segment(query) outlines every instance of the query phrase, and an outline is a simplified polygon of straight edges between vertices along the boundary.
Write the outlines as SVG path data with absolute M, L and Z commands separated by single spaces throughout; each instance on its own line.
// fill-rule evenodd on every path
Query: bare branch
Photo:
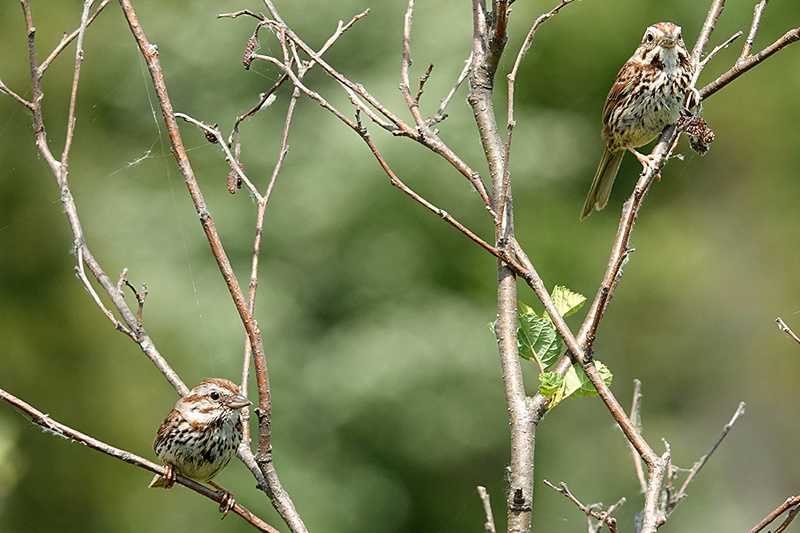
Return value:
M 727 435 L 737 421 L 745 413 L 745 403 L 741 402 L 729 422 L 725 425 L 716 441 L 705 455 L 695 462 L 689 474 L 678 492 L 672 497 L 668 499 L 665 511 L 667 515 L 687 496 L 686 491 L 699 472 Z
M 746 72 L 759 64 L 786 46 L 800 40 L 800 27 L 789 31 L 772 44 L 756 54 L 743 61 L 737 62 L 732 68 L 715 80 L 704 87 L 699 91 L 701 98 L 706 99 Z
M 693 60 L 695 64 L 699 64 L 707 46 L 712 32 L 720 15 L 724 8 L 725 0 L 713 0 L 712 5 L 709 10 L 706 20 L 701 29 L 699 36 L 692 53 Z
M 60 42 L 46 59 L 39 67 L 41 73 L 44 73 L 50 65 L 67 46 L 84 32 L 86 27 L 90 25 L 111 0 L 103 0 L 98 6 L 92 14 L 85 19 L 85 24 L 82 19 L 81 27 L 80 27 L 69 34 L 63 36 Z
M 111 311 L 107 308 L 89 280 L 85 272 L 83 257 L 83 248 L 77 247 L 78 263 L 75 269 L 76 274 L 83 283 L 86 289 L 90 294 L 95 303 L 116 329 L 124 333 L 136 341 L 139 333 L 135 333 L 125 326 L 122 322 L 118 321 Z
M 775 531 L 775 533 L 781 533 L 785 532 L 788 527 L 800 512 L 800 506 L 798 506 L 792 509 L 791 509 L 782 523 Z
M 424 86 L 433 71 L 434 65 L 435 64 L 431 63 L 425 73 L 420 78 L 419 85 L 414 101 L 418 104 L 421 97 L 424 91 Z
M 750 56 L 757 31 L 758 31 L 763 13 L 769 1 L 770 0 L 762 0 L 754 7 L 754 15 L 752 20 L 751 27 L 741 53 L 738 62 L 745 61 Z
M 511 145 L 513 130 L 516 123 L 514 116 L 514 101 L 516 76 L 521 64 L 522 59 L 527 52 L 531 45 L 537 29 L 546 21 L 553 17 L 564 7 L 575 0 L 563 0 L 555 7 L 548 12 L 541 15 L 535 20 L 524 41 L 517 55 L 513 68 L 507 77 L 508 89 L 507 129 L 506 134 L 504 162 L 504 169 L 502 185 L 499 192 L 499 198 L 498 205 L 505 208 L 510 185 L 510 165 Z M 499 215 L 503 220 L 508 215 L 502 210 Z
M 434 116 L 430 119 L 428 119 L 428 125 L 432 126 L 443 121 L 447 116 L 445 113 L 446 108 L 463 82 L 469 74 L 472 61 L 471 54 L 470 57 L 466 60 L 465 65 L 450 91 L 442 100 L 439 108 Z
M 788 335 L 797 342 L 800 343 L 800 339 L 786 324 L 779 316 L 776 320 L 778 324 L 779 329 Z
M 723 43 L 715 47 L 701 62 L 701 66 L 705 66 L 718 52 L 726 48 L 734 41 L 743 35 L 743 32 L 739 31 L 735 33 Z
M 485 533 L 496 533 L 496 529 L 493 515 L 489 495 L 485 487 L 478 485 L 477 489 L 483 505 L 486 518 L 484 529 Z
M 244 172 L 236 157 L 231 152 L 222 135 L 219 128 L 215 126 L 210 126 L 190 116 L 183 113 L 175 112 L 174 116 L 192 124 L 200 128 L 208 135 L 214 138 L 225 154 L 225 158 L 232 170 L 245 185 L 250 193 L 259 201 L 261 196 L 258 190 Z
M 22 97 L 12 90 L 7 86 L 0 79 L 0 91 L 10 96 L 19 103 L 27 108 L 31 111 L 33 110 L 33 104 Z
M 631 409 L 631 421 L 634 425 L 639 433 L 642 434 L 641 407 L 641 401 L 642 397 L 641 386 L 641 381 L 634 379 L 634 391 Z M 642 465 L 642 461 L 634 446 L 629 442 L 628 444 L 632 455 L 638 480 L 643 494 L 647 489 L 647 482 Z
M 657 461 L 648 464 L 649 470 L 649 477 L 645 494 L 645 498 L 641 533 L 655 533 L 659 527 L 665 523 L 666 519 L 665 515 L 659 510 L 659 499 L 661 492 L 661 488 L 670 458 L 670 454 L 667 450 Z
M 589 533 L 599 533 L 604 525 L 608 527 L 611 533 L 617 533 L 617 528 L 616 519 L 610 515 L 627 501 L 624 497 L 604 511 L 596 510 L 602 508 L 602 504 L 591 504 L 587 506 L 581 503 L 569 490 L 566 482 L 560 482 L 558 488 L 546 480 L 542 480 L 545 484 L 557 492 L 563 495 L 573 502 L 587 517 L 589 529 Z M 591 520 L 593 518 L 597 520 L 597 524 L 593 524 Z
M 782 514 L 791 508 L 791 516 L 786 518 L 791 522 L 794 518 L 800 509 L 800 496 L 794 496 L 789 498 L 782 504 L 772 512 L 753 528 L 751 529 L 749 533 L 759 533 Z M 788 525 L 785 521 L 784 524 Z

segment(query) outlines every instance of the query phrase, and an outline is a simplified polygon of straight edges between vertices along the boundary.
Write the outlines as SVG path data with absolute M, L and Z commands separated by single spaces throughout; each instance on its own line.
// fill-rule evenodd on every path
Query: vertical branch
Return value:
M 77 98 L 77 93 L 84 53 L 83 46 L 83 42 L 89 17 L 89 12 L 94 1 L 92 0 L 85 0 L 81 20 L 81 24 L 77 38 L 76 45 L 76 55 L 72 87 L 71 90 L 67 126 L 67 132 L 61 160 L 61 172 L 66 174 L 68 166 L 68 160 L 74 134 L 75 124 L 75 110 Z
M 532 506 L 535 439 L 535 425 L 525 392 L 516 336 L 517 324 L 517 308 L 516 277 L 513 270 L 503 261 L 498 261 L 497 298 L 498 311 L 495 326 L 511 430 L 510 442 L 509 493 L 507 501 L 508 532 L 530 532 Z M 494 199 L 493 211 L 505 215 L 495 217 L 495 237 L 498 247 L 507 250 L 513 239 L 513 218 L 510 187 L 504 186 L 506 151 L 497 126 L 492 100 L 495 72 L 506 41 L 504 21 L 507 15 L 506 2 L 495 2 L 501 24 L 490 28 L 484 1 L 473 0 L 473 44 L 469 102 L 472 107 L 490 172 Z M 505 199 L 496 193 L 506 189 Z
M 756 34 L 759 28 L 761 19 L 764 11 L 769 1 L 770 0 L 762 0 L 754 7 L 754 15 L 752 20 L 751 27 L 739 58 L 737 62 L 742 62 L 748 59 L 750 56 L 755 39 Z

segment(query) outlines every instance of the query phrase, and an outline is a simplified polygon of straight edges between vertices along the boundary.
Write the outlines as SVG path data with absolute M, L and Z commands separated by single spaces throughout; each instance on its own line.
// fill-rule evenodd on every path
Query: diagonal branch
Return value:
M 701 98 L 705 99 L 712 95 L 749 70 L 753 68 L 786 46 L 800 40 L 800 26 L 785 33 L 784 35 L 769 46 L 754 55 L 743 61 L 739 61 L 725 73 L 704 87 L 699 91 Z
M 687 496 L 686 491 L 697 475 L 727 435 L 737 421 L 745 413 L 745 403 L 741 402 L 736 411 L 730 420 L 723 428 L 718 438 L 706 454 L 696 461 L 678 492 L 667 500 L 666 505 L 665 513 L 668 514 Z
M 790 522 L 792 521 L 800 509 L 800 495 L 789 498 L 766 517 L 761 522 L 751 529 L 749 533 L 759 533 L 782 514 L 791 509 L 790 516 L 786 518 Z M 781 530 L 785 529 L 782 524 Z
M 22 0 L 21 4 L 27 30 L 32 97 L 29 106 L 20 101 L 31 110 L 37 148 L 53 174 L 59 187 L 61 204 L 66 214 L 73 237 L 73 244 L 77 255 L 82 263 L 76 267 L 79 273 L 83 273 L 82 281 L 88 284 L 88 278 L 85 274 L 84 265 L 88 268 L 94 278 L 101 287 L 119 314 L 121 321 L 116 319 L 104 305 L 99 306 L 116 328 L 130 336 L 179 393 L 185 395 L 189 390 L 159 352 L 149 336 L 138 321 L 137 316 L 130 308 L 124 298 L 123 292 L 105 272 L 88 247 L 84 232 L 68 182 L 68 157 L 59 162 L 54 156 L 48 141 L 42 106 L 43 96 L 42 87 L 43 68 L 38 65 L 35 41 L 35 30 L 28 2 Z M 70 106 L 74 109 L 78 76 L 83 55 L 82 37 L 77 47 L 74 80 Z M 84 33 L 93 17 L 88 17 L 85 9 L 80 28 L 70 34 L 70 41 Z M 67 129 L 69 144 L 74 133 L 74 126 Z M 100 299 L 92 289 L 88 289 L 97 303 Z M 58 52 L 64 48 L 57 48 Z
M 198 184 L 184 147 L 161 68 L 157 48 L 149 42 L 138 20 L 130 0 L 119 0 L 126 19 L 148 67 L 167 128 L 174 156 L 188 189 L 207 239 L 243 324 L 251 345 L 258 386 L 259 404 L 257 409 L 259 432 L 258 448 L 255 460 L 267 484 L 259 482 L 259 486 L 265 489 L 274 507 L 293 532 L 305 532 L 306 528 L 290 497 L 279 481 L 272 459 L 271 428 L 271 400 L 268 374 L 261 332 L 253 316 L 249 311 L 247 301 L 234 273 Z M 246 462 L 251 468 L 254 462 L 248 457 Z M 260 476 L 253 471 L 260 482 Z

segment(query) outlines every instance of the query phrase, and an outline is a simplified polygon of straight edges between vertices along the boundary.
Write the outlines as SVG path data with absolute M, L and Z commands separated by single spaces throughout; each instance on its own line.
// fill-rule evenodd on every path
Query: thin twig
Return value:
M 791 509 L 782 523 L 775 531 L 775 533 L 781 533 L 785 532 L 788 527 L 800 512 L 800 506 L 798 506 L 792 509 Z
M 749 533 L 758 533 L 761 531 L 782 514 L 788 510 L 794 508 L 793 510 L 796 515 L 797 509 L 800 509 L 800 495 L 796 496 L 790 497 L 777 508 L 764 518 L 761 522 L 751 529 Z
M 715 80 L 704 87 L 700 91 L 700 96 L 704 99 L 709 97 L 740 76 L 786 46 L 800 40 L 800 27 L 789 31 L 771 45 L 744 61 L 739 62 L 726 72 Z
M 260 200 L 261 196 L 258 190 L 245 173 L 242 168 L 238 163 L 237 157 L 231 152 L 229 147 L 217 126 L 210 126 L 184 113 L 175 112 L 174 116 L 196 126 L 216 139 L 216 144 L 221 148 L 225 155 L 225 159 L 232 170 L 247 188 L 250 193 L 255 197 L 256 201 Z
M 537 29 L 545 22 L 556 15 L 563 8 L 575 0 L 564 0 L 548 12 L 541 15 L 535 20 L 518 52 L 513 68 L 507 76 L 508 92 L 507 126 L 505 146 L 503 180 L 499 195 L 498 204 L 501 208 L 498 215 L 503 219 L 507 217 L 507 213 L 505 213 L 506 201 L 510 185 L 510 160 L 513 129 L 516 123 L 514 116 L 514 103 L 516 77 L 523 58 L 531 45 Z
M 83 249 L 79 246 L 77 249 L 78 260 L 75 269 L 76 274 L 82 282 L 96 304 L 116 329 L 124 333 L 136 341 L 138 335 L 132 331 L 116 318 L 111 311 L 107 308 L 89 280 L 85 272 L 83 257 Z
M 39 67 L 40 71 L 43 73 L 48 69 L 50 65 L 66 47 L 82 33 L 83 23 L 82 26 L 70 33 L 64 35 L 59 43 L 46 59 L 42 63 Z M 85 27 L 87 27 L 91 24 L 107 5 L 111 0 L 103 0 L 91 15 L 85 20 Z
M 586 515 L 588 519 L 593 518 L 599 522 L 593 525 L 589 520 L 589 528 L 590 533 L 595 532 L 599 533 L 603 525 L 608 526 L 610 533 L 616 533 L 617 530 L 616 519 L 610 515 L 627 501 L 624 497 L 603 511 L 596 511 L 602 508 L 602 504 L 595 504 L 585 505 L 576 498 L 569 490 L 566 482 L 560 482 L 558 488 L 546 480 L 542 480 L 545 484 L 557 492 L 565 496 L 571 501 Z
M 270 89 L 259 95 L 259 100 L 257 104 L 236 119 L 231 133 L 226 144 L 230 147 L 233 141 L 234 134 L 238 134 L 240 124 L 247 118 L 252 116 L 264 108 L 277 89 L 289 78 L 285 73 L 273 85 Z
M 486 518 L 484 529 L 485 533 L 496 533 L 496 529 L 493 515 L 489 495 L 485 487 L 478 485 L 477 489 L 483 505 Z
M 78 31 L 76 44 L 75 65 L 73 71 L 73 78 L 68 109 L 67 128 L 59 169 L 63 176 L 59 180 L 66 179 L 70 152 L 74 136 L 75 122 L 75 112 L 77 100 L 77 94 L 82 64 L 84 55 L 83 44 L 86 29 L 88 26 L 89 12 L 94 1 L 92 0 L 85 0 L 83 10 L 81 17 L 81 25 Z M 41 65 L 39 71 L 43 72 Z
M 699 472 L 713 454 L 737 421 L 745 413 L 745 403 L 741 402 L 731 419 L 723 428 L 718 438 L 706 454 L 696 461 L 691 469 L 689 474 L 679 490 L 674 496 L 668 499 L 666 513 L 669 514 L 675 507 L 681 501 L 687 496 L 686 492 L 690 484 L 692 483 Z
M 712 51 L 707 54 L 700 64 L 704 66 L 720 51 L 728 47 L 730 44 L 743 35 L 743 31 L 738 31 L 721 44 L 716 46 Z M 695 79 L 696 82 L 696 76 Z
M 7 94 L 19 103 L 31 111 L 33 110 L 33 104 L 27 100 L 22 97 L 12 90 L 0 80 L 0 92 Z
M 416 94 L 414 100 L 418 105 L 420 100 L 420 99 L 424 91 L 424 86 L 427 81 L 430 77 L 434 67 L 434 63 L 430 63 L 429 67 L 424 74 L 420 77 L 419 86 Z
M 725 0 L 713 0 L 712 5 L 708 12 L 707 17 L 700 31 L 699 36 L 692 53 L 694 64 L 699 64 L 702 56 L 708 44 L 711 34 L 715 27 L 716 23 L 724 8 Z
M 755 37 L 759 28 L 762 17 L 769 0 L 762 0 L 754 7 L 754 14 L 749 32 L 738 61 L 739 62 L 745 61 L 750 56 L 754 43 Z
M 115 458 L 157 474 L 165 475 L 165 467 L 151 462 L 130 452 L 117 448 L 58 422 L 29 404 L 0 388 L 0 398 L 28 416 L 30 421 L 47 432 L 65 438 L 70 439 Z M 176 481 L 190 489 L 218 503 L 225 501 L 225 497 L 222 493 L 177 474 Z M 271 533 L 278 533 L 277 529 L 271 527 L 238 503 L 236 503 L 232 510 L 260 531 Z
M 447 107 L 454 96 L 458 89 L 469 74 L 472 61 L 471 53 L 470 57 L 466 60 L 465 65 L 458 77 L 455 83 L 448 94 L 442 99 L 439 107 L 435 115 L 427 121 L 429 126 L 432 126 L 443 121 L 448 116 L 444 113 Z
M 639 433 L 642 434 L 641 405 L 642 394 L 641 389 L 641 381 L 634 378 L 634 390 L 631 409 L 631 421 L 634 425 Z M 628 441 L 628 445 L 632 455 L 638 480 L 643 494 L 647 488 L 647 482 L 643 468 L 641 458 L 632 444 Z
M 778 324 L 779 329 L 788 335 L 797 342 L 800 343 L 800 339 L 786 324 L 779 316 L 776 320 Z

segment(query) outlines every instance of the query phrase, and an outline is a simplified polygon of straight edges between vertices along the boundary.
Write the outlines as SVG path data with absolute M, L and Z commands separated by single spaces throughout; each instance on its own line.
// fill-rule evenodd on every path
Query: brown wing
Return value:
M 633 89 L 636 85 L 639 70 L 636 66 L 640 61 L 636 54 L 623 65 L 618 73 L 614 83 L 611 88 L 606 100 L 603 110 L 602 116 L 603 128 L 603 137 L 606 138 L 610 135 L 608 131 L 609 125 L 609 120 L 614 109 Z
M 157 431 L 157 433 L 152 447 L 158 456 L 158 446 L 168 435 L 170 427 L 175 426 L 177 418 L 180 418 L 180 414 L 174 408 L 164 420 Z

